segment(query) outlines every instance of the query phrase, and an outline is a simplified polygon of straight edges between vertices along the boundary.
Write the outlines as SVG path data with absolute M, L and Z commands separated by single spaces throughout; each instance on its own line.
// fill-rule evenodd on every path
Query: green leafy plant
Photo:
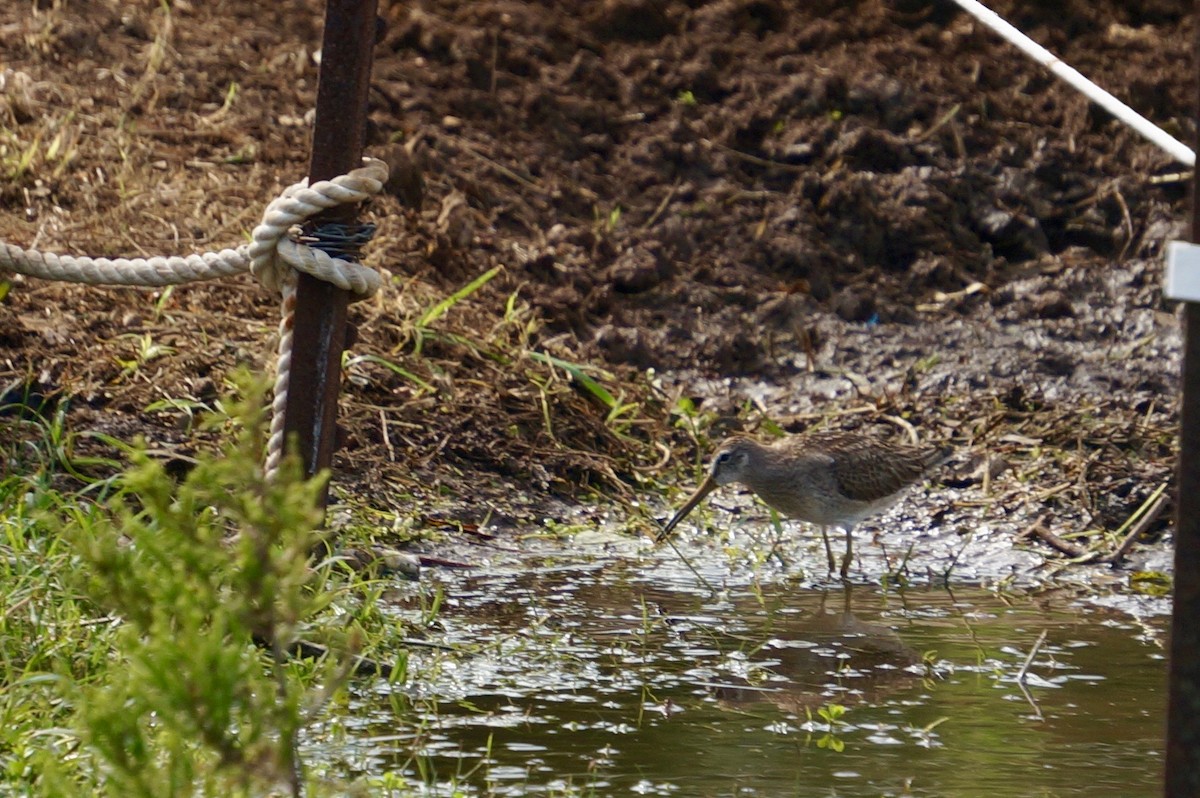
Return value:
M 594 230 L 600 234 L 611 234 L 620 227 L 623 211 L 621 205 L 617 204 L 606 211 L 597 203 L 593 208 Z
M 296 737 L 315 708 L 288 655 L 302 628 L 330 601 L 309 556 L 319 542 L 317 498 L 325 477 L 303 480 L 298 463 L 288 458 L 275 480 L 267 480 L 260 465 L 265 426 L 260 386 L 246 387 L 253 399 L 234 405 L 230 416 L 216 421 L 234 429 L 233 441 L 218 455 L 204 456 L 178 485 L 160 463 L 134 448 L 133 467 L 119 479 L 119 493 L 96 512 L 68 514 L 64 531 L 81 559 L 79 587 L 101 610 L 122 621 L 104 679 L 68 685 L 80 737 L 103 763 L 113 794 L 159 796 L 232 791 L 239 794 L 300 793 L 304 779 Z M 326 696 L 340 684 L 345 672 L 336 662 L 325 666 Z
M 839 753 L 845 749 L 845 742 L 837 736 L 838 728 L 846 723 L 841 720 L 847 709 L 843 706 L 836 704 L 830 704 L 817 708 L 817 715 L 827 723 L 827 731 L 815 741 L 818 748 L 830 750 Z M 812 712 L 806 709 L 809 722 L 812 723 Z
M 198 413 L 212 413 L 212 408 L 206 403 L 196 399 L 189 399 L 173 397 L 167 397 L 150 403 L 143 409 L 147 413 L 178 413 L 187 420 L 185 428 L 188 433 L 192 432 L 199 418 Z
M 160 357 L 171 355 L 175 353 L 174 348 L 154 342 L 151 334 L 147 333 L 140 336 L 132 335 L 123 337 L 133 337 L 136 341 L 136 349 L 132 358 L 128 359 L 117 358 L 117 364 L 122 367 L 121 378 L 126 378 L 137 374 L 142 366 Z

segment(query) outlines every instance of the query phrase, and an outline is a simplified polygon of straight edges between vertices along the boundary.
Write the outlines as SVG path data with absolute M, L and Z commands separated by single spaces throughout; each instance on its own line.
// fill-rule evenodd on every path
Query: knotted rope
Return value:
M 290 186 L 266 208 L 261 224 L 251 233 L 253 241 L 247 249 L 251 262 L 250 271 L 266 287 L 282 294 L 282 313 L 279 331 L 280 337 L 265 469 L 268 478 L 275 474 L 283 456 L 285 440 L 284 415 L 290 383 L 297 271 L 302 271 L 353 293 L 356 300 L 372 296 L 381 285 L 381 278 L 376 271 L 355 262 L 338 258 L 286 235 L 295 226 L 322 211 L 340 204 L 361 202 L 380 191 L 389 174 L 385 163 L 374 159 L 364 159 L 364 167 L 330 181 L 321 181 L 310 187 L 305 180 Z
M 200 254 L 129 259 L 96 258 L 45 253 L 0 242 L 0 272 L 8 271 L 43 279 L 89 284 L 156 287 L 213 279 L 250 271 L 261 284 L 282 296 L 282 314 L 271 426 L 265 469 L 269 478 L 277 471 L 284 450 L 283 417 L 290 377 L 297 273 L 304 272 L 352 293 L 355 301 L 371 296 L 383 285 L 380 273 L 353 260 L 337 257 L 296 237 L 296 227 L 321 212 L 338 205 L 361 203 L 380 192 L 389 172 L 384 161 L 364 157 L 363 166 L 337 178 L 309 185 L 307 178 L 288 187 L 268 205 L 249 245 Z

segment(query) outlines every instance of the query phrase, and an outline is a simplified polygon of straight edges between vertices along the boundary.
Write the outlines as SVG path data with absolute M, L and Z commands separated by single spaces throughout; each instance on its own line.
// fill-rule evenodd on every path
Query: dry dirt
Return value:
M 1017 527 L 1046 510 L 1061 532 L 1115 531 L 1170 477 L 1177 417 L 1178 321 L 1160 293 L 1162 243 L 1181 232 L 1187 186 L 1173 161 L 944 1 L 612 0 L 580 4 L 496 0 L 380 2 L 387 29 L 376 49 L 369 150 L 393 163 L 391 192 L 368 209 L 379 229 L 366 260 L 393 277 L 384 294 L 353 308 L 362 353 L 378 355 L 408 374 L 366 360 L 351 366 L 343 406 L 347 442 L 338 458 L 338 490 L 405 513 L 447 495 L 469 496 L 456 521 L 598 491 L 627 500 L 651 489 L 726 427 L 907 426 L 1012 465 L 979 500 Z M 322 8 L 320 2 L 25 0 L 0 7 L 0 240 L 53 251 L 102 256 L 183 253 L 241 244 L 268 200 L 306 171 Z M 0 305 L 0 434 L 25 436 L 34 398 L 64 409 L 79 453 L 106 449 L 91 433 L 138 436 L 180 463 L 203 442 L 183 408 L 214 404 L 236 365 L 268 370 L 278 304 L 248 278 L 159 292 L 67 286 L 14 277 Z M 1003 2 L 994 9 L 1180 139 L 1193 139 L 1192 21 L 1183 2 Z M 583 365 L 627 408 L 615 413 L 535 351 Z M 422 330 L 424 311 L 494 266 L 497 276 Z

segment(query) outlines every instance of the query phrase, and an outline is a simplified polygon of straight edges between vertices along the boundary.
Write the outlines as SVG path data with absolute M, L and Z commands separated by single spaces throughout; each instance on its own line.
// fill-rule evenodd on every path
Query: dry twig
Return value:
M 1029 667 L 1043 644 L 1047 636 L 1047 630 L 1043 630 L 1035 642 L 1016 677 L 1018 682 L 1023 684 L 1026 678 Z

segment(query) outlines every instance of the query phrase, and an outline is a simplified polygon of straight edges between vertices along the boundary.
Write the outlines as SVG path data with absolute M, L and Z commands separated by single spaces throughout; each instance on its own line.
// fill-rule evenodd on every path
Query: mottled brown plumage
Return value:
M 870 436 L 853 433 L 827 432 L 785 438 L 766 444 L 738 434 L 723 441 L 717 449 L 706 478 L 665 527 L 658 540 L 666 538 L 676 526 L 709 492 L 724 484 L 743 483 L 782 515 L 820 525 L 832 571 L 834 562 L 825 527 L 834 526 L 846 529 L 847 545 L 841 568 L 843 578 L 848 570 L 852 547 L 851 529 L 855 524 L 891 506 L 906 489 L 947 458 L 950 450 L 891 443 Z

